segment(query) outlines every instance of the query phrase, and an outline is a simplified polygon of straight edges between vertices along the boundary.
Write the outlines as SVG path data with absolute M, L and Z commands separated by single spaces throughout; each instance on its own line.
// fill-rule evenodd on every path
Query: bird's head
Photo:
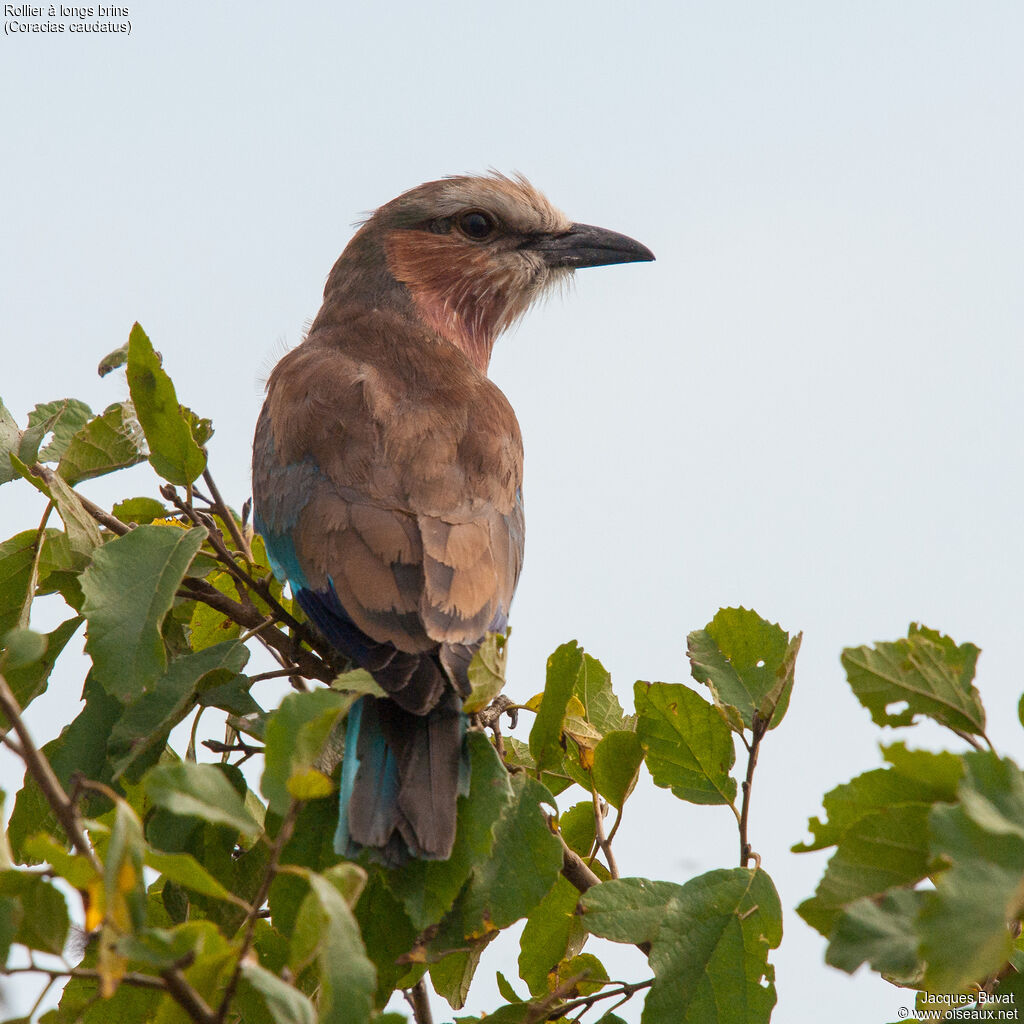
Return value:
M 432 329 L 464 351 L 482 372 L 486 369 L 494 339 L 528 309 L 532 302 L 578 268 L 655 259 L 650 250 L 629 237 L 600 228 L 572 222 L 523 178 L 494 175 L 453 177 L 420 185 L 378 209 L 362 226 L 336 267 L 331 279 L 356 268 L 351 264 L 377 264 L 377 281 L 385 274 L 406 292 L 417 316 Z

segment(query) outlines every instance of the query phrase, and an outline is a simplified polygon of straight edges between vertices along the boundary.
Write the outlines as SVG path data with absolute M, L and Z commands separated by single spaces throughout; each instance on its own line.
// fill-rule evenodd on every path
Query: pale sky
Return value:
M 0 297 L 4 336 L 0 395 L 21 422 L 34 403 L 75 395 L 99 410 L 128 393 L 122 376 L 98 380 L 94 366 L 141 321 L 188 405 L 215 420 L 211 470 L 234 505 L 247 497 L 250 442 L 267 370 L 317 312 L 325 277 L 359 216 L 411 186 L 448 173 L 522 171 L 572 218 L 625 232 L 653 248 L 658 262 L 581 271 L 570 294 L 547 302 L 497 345 L 491 373 L 518 411 L 526 449 L 527 560 L 512 614 L 510 695 L 523 701 L 541 688 L 546 654 L 572 637 L 606 664 L 626 705 L 635 679 L 689 681 L 684 638 L 724 605 L 743 604 L 805 636 L 789 716 L 761 747 L 750 838 L 779 889 L 785 914 L 775 1021 L 891 1021 L 908 996 L 864 971 L 853 980 L 823 964 L 825 942 L 792 909 L 813 892 L 828 855 L 791 855 L 827 789 L 879 764 L 877 741 L 953 745 L 937 729 L 880 733 L 850 694 L 838 660 L 841 647 L 900 637 L 913 619 L 983 647 L 978 681 L 999 753 L 1024 758 L 1024 734 L 1017 719 L 1022 561 L 1021 330 L 1024 325 L 1024 8 L 1017 2 L 708 3 L 556 3 L 208 4 L 130 3 L 131 36 L 6 36 L 0 43 L 3 157 L 0 163 Z M 645 779 L 616 840 L 621 873 L 678 881 L 737 861 L 735 825 L 729 810 L 683 804 Z M 59 732 L 79 693 L 85 661 L 70 658 L 27 717 L 40 742 Z M 466 1011 L 495 1008 L 494 970 L 515 976 L 516 943 L 504 941 L 485 955 Z M 39 521 L 40 497 L 21 482 L 0 489 L 2 538 Z M 83 487 L 99 502 L 154 491 L 146 467 Z M 639 955 L 592 943 L 614 976 L 647 977 Z M 16 763 L 5 757 L 0 782 L 9 793 L 20 785 Z M 637 999 L 618 1012 L 633 1024 L 641 1010 Z

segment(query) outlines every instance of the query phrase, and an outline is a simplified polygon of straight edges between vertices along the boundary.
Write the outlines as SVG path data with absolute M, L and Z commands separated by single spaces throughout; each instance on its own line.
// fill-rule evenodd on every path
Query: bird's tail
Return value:
M 455 837 L 457 796 L 468 792 L 469 774 L 465 740 L 467 716 L 461 712 L 461 699 L 450 689 L 426 715 L 414 715 L 389 700 L 365 696 L 349 712 L 341 779 L 340 814 L 333 847 L 339 854 L 352 858 L 365 848 L 378 851 L 378 856 L 393 867 L 409 858 L 448 859 Z

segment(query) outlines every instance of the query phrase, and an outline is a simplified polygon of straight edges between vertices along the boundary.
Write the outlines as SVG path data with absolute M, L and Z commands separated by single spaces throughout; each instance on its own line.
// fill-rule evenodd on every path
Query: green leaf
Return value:
M 447 861 L 412 861 L 387 875 L 388 885 L 399 900 L 416 928 L 422 930 L 438 922 L 452 906 L 474 868 L 486 861 L 495 844 L 496 823 L 513 801 L 514 795 L 509 776 L 486 736 L 479 732 L 470 732 L 467 738 L 471 764 L 469 794 L 459 798 L 457 828 L 452 854 Z
M 937 877 L 935 891 L 928 894 L 919 920 L 920 952 L 927 965 L 924 984 L 931 991 L 960 992 L 999 969 L 1010 958 L 1014 940 L 1006 924 L 1024 915 L 1024 775 L 1013 762 L 989 751 L 965 753 L 966 772 L 956 806 L 937 806 L 931 811 L 932 851 L 950 863 L 950 868 Z
M 574 683 L 573 692 L 583 706 L 585 720 L 594 727 L 599 735 L 624 728 L 624 714 L 612 687 L 610 675 L 600 661 L 585 653 Z
M 237 677 L 248 660 L 249 653 L 245 646 L 236 642 L 228 642 L 176 659 L 148 692 L 140 694 L 126 709 L 124 714 L 111 733 L 109 747 L 115 758 L 115 777 L 120 775 L 155 745 L 164 745 L 171 729 L 183 719 L 194 705 L 200 691 L 206 681 L 217 681 Z
M 585 800 L 576 804 L 559 815 L 559 830 L 567 845 L 582 858 L 590 857 L 596 835 L 596 824 L 593 800 Z
M 538 769 L 543 770 L 555 767 L 561 764 L 563 753 L 561 742 L 562 726 L 569 700 L 572 695 L 577 676 L 583 664 L 583 651 L 574 640 L 560 646 L 548 659 L 544 694 L 529 736 L 529 748 Z
M 0 896 L 17 904 L 16 925 L 13 929 L 13 941 L 35 950 L 57 955 L 62 953 L 70 925 L 65 898 L 57 888 L 40 876 L 17 870 L 0 871 Z
M 202 602 L 196 601 L 189 624 L 190 638 L 192 649 L 198 651 L 225 641 L 237 638 L 240 634 L 240 626 L 221 612 Z M 237 592 L 234 588 L 233 578 L 229 573 L 219 571 L 210 574 L 206 581 L 213 587 L 233 600 L 237 600 Z
M 846 830 L 819 883 L 814 896 L 798 905 L 797 911 L 806 922 L 827 938 L 843 908 L 863 897 L 879 895 L 896 886 L 915 884 L 928 874 L 928 805 L 912 803 L 885 808 L 862 816 Z
M 714 1021 L 718 1024 L 758 1024 L 769 1020 L 776 998 L 773 967 L 767 963 L 768 952 L 780 945 L 782 933 L 781 907 L 773 883 L 763 870 L 736 869 L 710 871 L 681 886 L 638 879 L 614 880 L 592 887 L 583 897 L 585 927 L 593 933 L 620 942 L 651 942 L 649 961 L 656 979 L 647 997 L 642 1020 L 646 1024 L 702 1022 Z
M 468 670 L 471 692 L 464 702 L 463 709 L 466 713 L 474 713 L 488 706 L 491 702 L 502 690 L 505 684 L 505 670 L 507 659 L 507 637 L 498 633 L 489 633 L 481 646 L 474 654 Z
M 376 983 L 375 969 L 368 957 L 353 914 L 337 889 L 328 878 L 314 872 L 308 872 L 310 891 L 300 909 L 293 935 L 289 964 L 297 972 L 314 958 L 318 961 L 321 990 L 319 1019 L 322 1024 L 364 1024 L 369 1020 Z
M 403 907 L 387 886 L 381 872 L 376 870 L 371 875 L 354 909 L 366 950 L 377 971 L 376 1006 L 382 1006 L 386 1004 L 397 983 L 409 972 L 409 965 L 397 961 L 412 949 L 420 932 L 410 921 Z
M 504 761 L 510 766 L 523 768 L 533 774 L 537 774 L 536 764 L 530 752 L 528 744 L 512 736 L 505 736 L 504 740 L 505 754 Z M 558 795 L 576 782 L 566 771 L 563 763 L 557 769 L 540 773 L 540 781 L 554 797 Z
M 736 797 L 736 783 L 729 773 L 735 760 L 732 735 L 715 708 L 698 694 L 682 684 L 636 682 L 634 689 L 634 699 L 638 716 L 637 733 L 643 748 L 648 768 L 656 785 L 670 789 L 678 798 L 700 804 L 730 804 Z
M 145 844 L 141 824 L 135 812 L 125 800 L 116 798 L 113 816 L 113 824 L 103 857 L 104 920 L 117 934 L 134 933 L 145 924 L 146 897 L 143 870 Z
M 686 640 L 692 675 L 711 689 L 715 703 L 724 709 L 735 708 L 745 727 L 751 728 L 755 713 L 775 727 L 784 717 L 792 687 L 795 660 L 800 644 L 800 634 L 791 641 L 789 635 L 777 624 L 771 624 L 752 611 L 742 608 L 722 608 L 704 629 L 691 632 Z
M 266 729 L 265 768 L 260 788 L 272 811 L 281 815 L 285 813 L 293 796 L 300 799 L 302 786 L 311 784 L 310 772 L 322 780 L 325 791 L 307 793 L 304 798 L 324 797 L 334 789 L 330 778 L 337 756 L 331 764 L 321 764 L 321 756 L 328 738 L 339 719 L 352 704 L 352 698 L 326 687 L 306 693 L 294 693 L 286 696 L 278 709 L 269 716 Z
M 607 733 L 594 750 L 593 779 L 598 793 L 617 809 L 621 810 L 623 804 L 634 788 L 644 753 L 640 738 L 633 731 L 616 730 Z
M 32 461 L 55 462 L 61 458 L 75 433 L 93 416 L 89 406 L 76 399 L 66 398 L 61 400 L 36 405 L 28 417 L 29 429 L 36 428 L 43 432 L 41 436 L 52 432 L 53 436 L 49 444 L 41 449 Z M 25 462 L 30 461 L 21 456 Z
M 514 988 L 502 973 L 499 970 L 496 974 L 496 984 L 500 994 L 507 1002 L 514 1003 L 523 1002 L 523 999 L 516 993 Z
M 456 951 L 431 964 L 429 970 L 431 982 L 437 994 L 446 1000 L 453 1009 L 460 1009 L 465 1005 L 471 983 L 484 951 L 489 943 L 498 933 L 493 933 L 473 942 L 468 949 Z
M 555 974 L 555 984 L 560 986 L 574 979 L 575 983 L 570 991 L 570 995 L 591 995 L 601 989 L 609 980 L 607 970 L 597 957 L 589 953 L 584 953 L 569 958 L 558 964 Z
M 581 897 L 584 910 L 583 922 L 587 931 L 616 942 L 639 944 L 653 942 L 660 930 L 673 901 L 677 899 L 680 886 L 674 883 L 637 878 L 625 878 L 602 883 L 592 887 Z
M 9 671 L 27 667 L 37 663 L 46 652 L 46 637 L 32 630 L 19 628 L 11 631 L 2 636 L 2 654 L 0 654 L 0 671 L 6 675 Z
M 153 767 L 142 780 L 148 797 L 154 804 L 178 816 L 194 816 L 212 823 L 226 825 L 246 835 L 255 836 L 262 830 L 246 808 L 242 798 L 217 766 L 184 762 L 175 764 L 163 764 Z
M 0 963 L 7 965 L 11 945 L 15 941 L 15 937 L 23 919 L 23 910 L 20 901 L 14 896 L 0 896 Z
M 189 853 L 169 853 L 148 848 L 144 857 L 146 865 L 158 871 L 172 881 L 195 892 L 220 900 L 231 902 L 248 911 L 248 904 L 226 888 L 215 878 Z
M 25 610 L 30 601 L 38 533 L 34 528 L 17 534 L 0 545 L 0 637 L 19 626 L 27 626 L 28 619 Z
M 206 537 L 205 528 L 185 530 L 171 526 L 139 526 L 128 534 L 112 540 L 96 552 L 92 563 L 82 575 L 82 588 L 85 595 L 84 613 L 88 620 L 86 650 L 92 657 L 96 674 L 108 692 L 123 699 L 150 688 L 165 671 L 167 662 L 161 630 L 187 568 Z
M 70 437 L 56 471 L 71 485 L 137 464 L 146 458 L 144 442 L 133 408 L 129 402 L 111 404 L 100 416 L 92 419 Z
M 109 999 L 100 998 L 99 984 L 94 978 L 71 978 L 62 992 L 59 1009 L 45 1014 L 39 1018 L 39 1024 L 107 1024 L 154 1020 L 160 1001 L 168 997 L 159 990 L 144 988 L 122 984 Z M 88 966 L 95 967 L 94 961 Z
M 128 345 L 127 376 L 132 401 L 150 449 L 149 460 L 158 474 L 173 484 L 184 486 L 191 484 L 206 469 L 206 455 L 194 437 L 191 425 L 177 399 L 173 383 L 160 365 L 160 361 L 143 329 L 136 323 L 132 328 Z
M 978 692 L 972 684 L 980 649 L 969 643 L 958 646 L 948 637 L 922 626 L 911 624 L 907 638 L 893 642 L 845 649 L 841 658 L 850 685 L 858 699 L 870 712 L 873 720 L 878 725 L 901 726 L 913 724 L 917 714 L 922 714 L 951 729 L 973 735 L 984 735 L 985 713 Z M 905 705 L 900 711 L 890 711 L 890 707 Z
M 340 859 L 333 849 L 333 837 L 338 815 L 337 798 L 320 798 L 300 805 L 294 829 L 281 855 L 281 863 L 323 871 L 338 863 Z M 297 912 L 308 891 L 308 883 L 299 875 L 289 871 L 278 873 L 272 884 L 268 900 L 274 928 L 284 935 L 290 935 L 294 929 Z M 272 814 L 270 831 L 274 832 Z
M 22 709 L 46 690 L 49 677 L 58 657 L 83 620 L 79 616 L 66 621 L 51 632 L 40 638 L 44 641 L 44 651 L 37 659 L 16 667 L 4 663 L 2 670 L 8 684 Z
M 82 854 L 69 854 L 63 845 L 58 843 L 49 835 L 37 832 L 24 843 L 24 851 L 32 862 L 48 862 L 56 874 L 67 881 L 76 889 L 84 890 L 97 879 L 97 873 L 90 860 Z
M 143 525 L 150 525 L 156 520 L 168 517 L 170 513 L 164 505 L 155 499 L 147 497 L 134 497 L 114 504 L 112 514 L 122 522 Z
M 8 482 L 15 479 L 17 475 L 10 464 L 10 454 L 18 454 L 21 438 L 21 432 L 14 418 L 4 404 L 0 400 L 0 484 Z
M 562 865 L 562 845 L 549 829 L 540 805 L 551 802 L 550 794 L 535 780 L 519 773 L 510 777 L 513 799 L 494 828 L 495 843 L 490 856 L 474 867 L 469 884 L 441 929 L 442 940 L 458 931 L 467 938 L 479 938 L 496 929 L 502 929 L 530 913 L 549 891 Z
M 250 986 L 264 1006 L 270 1020 L 278 1024 L 315 1024 L 317 1018 L 315 1009 L 307 996 L 275 974 L 256 964 L 244 961 L 241 966 L 241 984 Z
M 103 538 L 93 518 L 86 510 L 79 496 L 61 477 L 51 473 L 44 480 L 42 476 L 38 476 L 23 462 L 12 457 L 12 463 L 19 474 L 52 501 L 64 523 L 69 546 L 75 568 L 80 568 L 86 565 L 91 557 L 94 549 L 102 544 Z
M 332 688 L 341 692 L 357 695 L 368 695 L 378 697 L 386 697 L 387 693 L 380 686 L 368 671 L 364 669 L 354 669 L 338 674 L 330 684 Z
M 116 349 L 103 358 L 98 365 L 97 370 L 98 374 L 101 378 L 112 372 L 126 363 L 128 358 L 128 342 Z
M 894 888 L 880 898 L 863 898 L 852 902 L 838 918 L 832 931 L 826 955 L 826 963 L 852 974 L 863 962 L 868 962 L 875 971 L 903 984 L 914 985 L 920 982 L 921 964 L 917 953 L 918 939 L 914 926 L 926 894 L 903 888 Z
M 518 963 L 520 975 L 527 984 L 532 995 L 536 997 L 546 995 L 550 989 L 549 976 L 560 962 L 579 953 L 585 940 L 585 932 L 580 918 L 575 912 L 580 896 L 579 891 L 560 874 L 549 892 L 530 913 L 521 936 Z M 507 993 L 501 993 L 508 1002 L 516 1001 Z
M 794 845 L 793 852 L 807 852 L 838 844 L 850 827 L 863 817 L 876 811 L 913 804 L 930 806 L 937 801 L 953 802 L 965 767 L 960 756 L 947 752 L 936 753 L 923 750 L 908 750 L 902 742 L 881 748 L 885 757 L 894 767 L 869 771 L 835 788 L 825 795 L 823 802 L 828 817 L 824 824 L 818 817 L 811 818 L 808 827 L 815 837 L 811 843 Z

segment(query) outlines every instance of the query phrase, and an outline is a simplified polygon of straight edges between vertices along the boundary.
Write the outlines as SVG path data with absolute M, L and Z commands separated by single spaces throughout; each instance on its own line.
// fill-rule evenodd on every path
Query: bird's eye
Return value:
M 493 233 L 496 227 L 496 222 L 492 216 L 484 212 L 476 210 L 472 210 L 462 213 L 459 217 L 457 222 L 460 230 L 471 239 L 479 241 L 486 239 Z

